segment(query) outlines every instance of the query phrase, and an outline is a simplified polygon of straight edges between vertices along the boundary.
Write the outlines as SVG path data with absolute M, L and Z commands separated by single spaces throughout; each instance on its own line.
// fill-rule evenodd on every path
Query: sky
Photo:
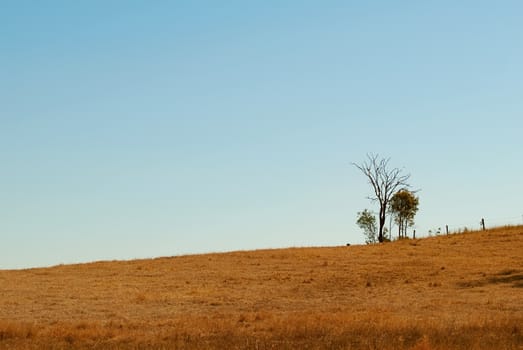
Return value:
M 0 4 L 0 269 L 14 269 L 103 260 L 127 259 L 252 249 L 363 244 L 365 237 L 355 223 L 358 210 L 378 208 L 366 198 L 373 192 L 365 177 L 350 163 L 361 163 L 369 152 L 391 159 L 389 164 L 411 174 L 410 183 L 418 192 L 420 204 L 415 227 L 418 237 L 440 228 L 478 227 L 482 216 L 487 226 L 523 223 L 523 163 L 520 158 L 523 147 L 523 3 L 519 1 L 233 1 L 54 1 L 4 0 Z

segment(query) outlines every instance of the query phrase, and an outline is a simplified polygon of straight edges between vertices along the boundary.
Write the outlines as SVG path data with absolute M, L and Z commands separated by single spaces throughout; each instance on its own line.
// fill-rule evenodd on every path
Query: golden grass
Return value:
M 523 349 L 523 227 L 508 227 L 488 231 L 401 241 L 381 245 L 319 248 L 297 248 L 199 255 L 119 262 L 103 262 L 16 271 L 0 271 L 0 349 L 363 349 Z

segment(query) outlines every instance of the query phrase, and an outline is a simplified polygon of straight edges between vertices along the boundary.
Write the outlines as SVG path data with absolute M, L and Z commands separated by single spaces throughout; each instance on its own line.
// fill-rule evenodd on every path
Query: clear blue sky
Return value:
M 523 165 L 521 154 L 523 147 L 523 3 L 519 1 L 161 1 L 4 1 L 0 3 L 0 269 L 18 268 L 107 259 L 127 259 L 205 252 L 295 246 L 322 246 L 362 243 L 364 238 L 355 224 L 357 210 L 375 208 L 366 198 L 371 192 L 365 178 L 350 163 L 363 161 L 368 151 L 392 158 L 390 163 L 410 173 L 413 187 L 421 189 L 416 229 L 420 234 L 439 227 L 478 226 L 482 216 L 488 224 L 523 223 Z

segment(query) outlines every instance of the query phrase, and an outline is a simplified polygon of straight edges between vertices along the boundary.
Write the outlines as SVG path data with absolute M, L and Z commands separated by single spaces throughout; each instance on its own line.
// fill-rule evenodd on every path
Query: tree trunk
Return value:
M 378 240 L 381 244 L 384 240 L 383 234 L 383 230 L 385 223 L 385 219 L 386 219 L 385 215 L 386 209 L 386 204 L 380 207 L 379 220 L 379 231 Z
M 380 215 L 379 230 L 378 240 L 381 244 L 383 241 L 383 231 L 384 221 Z

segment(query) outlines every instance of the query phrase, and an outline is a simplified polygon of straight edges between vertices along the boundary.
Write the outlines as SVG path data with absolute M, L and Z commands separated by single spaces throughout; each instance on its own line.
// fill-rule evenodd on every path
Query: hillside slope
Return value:
M 102 262 L 17 271 L 0 271 L 0 348 L 46 349 L 229 348 L 253 348 L 448 349 L 523 349 L 523 226 L 478 232 L 413 240 L 405 240 L 382 245 L 249 251 L 118 262 Z

